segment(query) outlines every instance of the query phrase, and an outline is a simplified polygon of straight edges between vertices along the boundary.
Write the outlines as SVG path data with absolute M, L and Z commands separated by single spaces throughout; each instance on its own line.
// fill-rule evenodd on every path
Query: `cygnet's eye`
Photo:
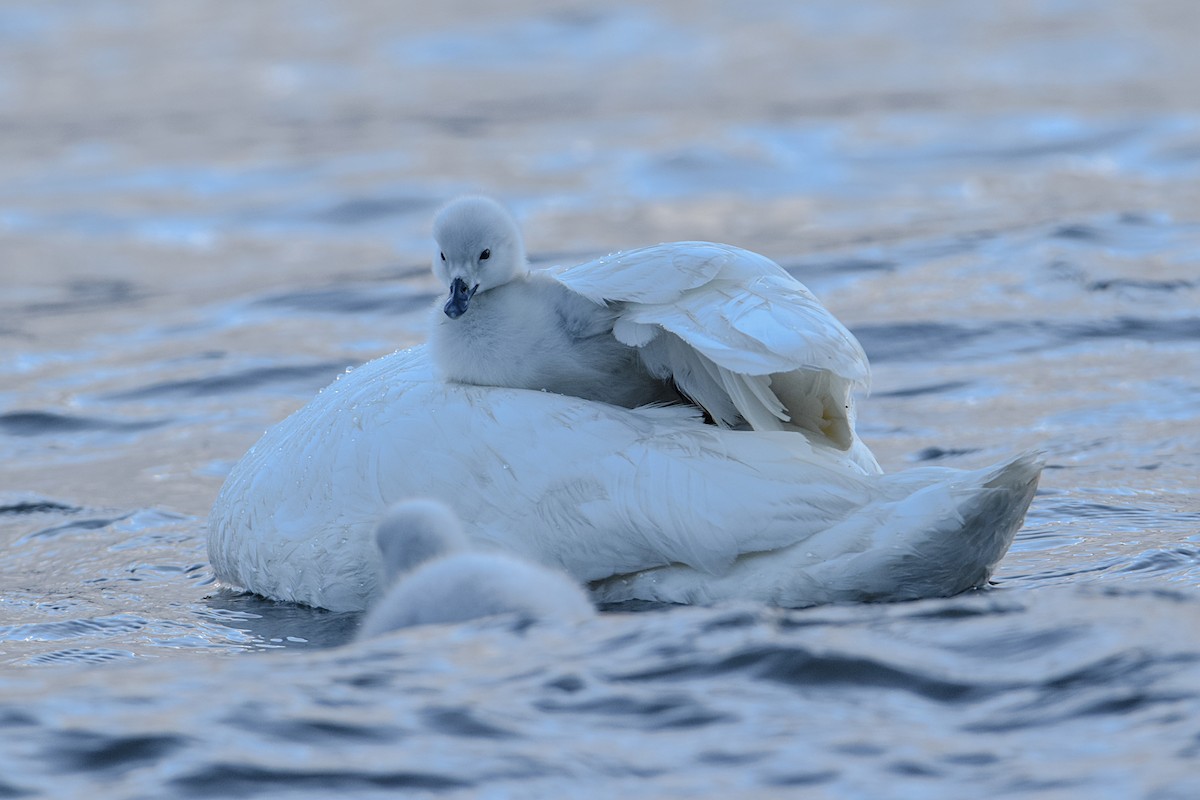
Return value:
M 440 252 L 440 256 L 442 261 L 446 261 L 446 257 L 444 253 L 445 252 Z
M 490 249 L 484 249 L 481 253 L 479 258 L 482 262 L 482 260 L 486 260 L 490 258 Z

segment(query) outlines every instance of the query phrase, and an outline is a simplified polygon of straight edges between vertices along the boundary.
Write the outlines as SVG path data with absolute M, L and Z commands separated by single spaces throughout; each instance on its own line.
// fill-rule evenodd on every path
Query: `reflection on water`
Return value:
M 423 793 L 636 796 L 776 794 L 796 786 L 834 796 L 1002 794 L 1193 797 L 1200 746 L 1197 629 L 1200 600 L 1200 317 L 1200 106 L 1192 4 L 1147 4 L 776 3 L 561 10 L 534 2 L 493 9 L 241 6 L 17 4 L 0 9 L 0 137 L 0 543 L 0 796 L 309 796 Z M 915 604 L 787 611 L 620 606 L 573 630 L 496 620 L 351 643 L 358 617 L 266 601 L 214 585 L 205 554 L 205 515 L 225 474 L 262 432 L 357 363 L 422 340 L 435 287 L 427 273 L 430 214 L 455 192 L 496 193 L 517 211 L 537 264 L 574 262 L 609 250 L 673 239 L 718 239 L 767 253 L 814 289 L 861 339 L 874 365 L 874 393 L 861 402 L 860 431 L 889 470 L 926 462 L 972 467 L 1038 447 L 1050 462 L 1026 525 L 987 592 Z

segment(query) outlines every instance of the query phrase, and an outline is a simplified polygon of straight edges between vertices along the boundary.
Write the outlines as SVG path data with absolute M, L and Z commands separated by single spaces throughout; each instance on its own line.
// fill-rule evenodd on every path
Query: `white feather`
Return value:
M 383 567 L 371 533 L 389 505 L 407 497 L 429 497 L 453 507 L 473 545 L 488 546 L 567 572 L 578 581 L 598 581 L 598 598 L 748 598 L 793 605 L 857 597 L 880 599 L 955 593 L 985 581 L 1019 526 L 1041 467 L 1031 458 L 979 473 L 932 467 L 894 475 L 874 475 L 850 454 L 789 433 L 736 431 L 705 425 L 680 409 L 629 409 L 548 393 L 447 383 L 437 378 L 423 347 L 379 359 L 350 372 L 269 432 L 233 469 L 214 505 L 209 522 L 209 555 L 218 579 L 273 598 L 340 610 L 365 608 L 381 592 Z
M 592 300 L 604 299 L 617 313 L 613 334 L 622 342 L 642 349 L 642 360 L 653 375 L 673 378 L 689 396 L 722 424 L 735 424 L 722 400 L 732 404 L 739 416 L 757 430 L 798 430 L 839 448 L 858 451 L 850 420 L 853 415 L 852 388 L 869 388 L 869 365 L 857 339 L 801 284 L 765 257 L 738 248 L 710 243 L 682 242 L 621 253 L 554 273 L 557 281 Z M 670 334 L 720 371 L 697 367 L 696 359 L 682 348 L 668 345 L 649 353 L 649 347 L 661 340 L 656 331 Z M 689 374 L 691 381 L 679 381 L 682 373 Z
M 671 382 L 720 425 L 800 432 L 817 443 L 849 451 L 865 467 L 878 469 L 873 457 L 854 435 L 852 388 L 869 386 L 868 362 L 857 341 L 804 286 L 768 258 L 732 246 L 701 242 L 679 242 L 612 254 L 573 268 L 528 272 L 520 232 L 512 218 L 495 202 L 478 197 L 458 200 L 439 212 L 434 227 L 440 251 L 433 270 L 452 290 L 445 314 L 435 313 L 431 343 L 441 374 L 449 380 L 483 385 L 546 390 L 630 407 L 676 399 Z M 455 299 L 454 284 L 471 292 Z

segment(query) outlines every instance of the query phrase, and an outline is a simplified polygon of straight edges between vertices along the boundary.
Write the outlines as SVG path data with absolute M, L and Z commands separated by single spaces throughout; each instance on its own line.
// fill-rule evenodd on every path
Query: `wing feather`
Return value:
M 718 275 L 734 255 L 725 246 L 706 243 L 688 243 L 687 250 L 682 252 L 674 245 L 662 245 L 610 254 L 586 263 L 557 272 L 556 277 L 575 291 L 596 302 L 617 301 L 652 304 L 669 303 L 685 292 L 705 285 Z
M 734 425 L 744 421 L 759 430 L 797 429 L 847 450 L 854 444 L 851 389 L 869 387 L 869 364 L 859 343 L 807 288 L 768 258 L 732 246 L 700 242 L 680 242 L 613 254 L 557 273 L 556 280 L 585 297 L 615 307 L 614 337 L 639 351 L 645 366 L 659 378 L 669 377 L 720 424 Z

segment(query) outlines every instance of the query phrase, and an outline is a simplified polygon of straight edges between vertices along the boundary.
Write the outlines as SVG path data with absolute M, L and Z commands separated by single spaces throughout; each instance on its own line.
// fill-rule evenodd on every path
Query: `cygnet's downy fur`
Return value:
M 359 632 L 360 639 L 415 625 L 457 623 L 477 618 L 510 613 L 529 618 L 575 620 L 589 617 L 595 612 L 583 589 L 563 573 L 499 552 L 471 550 L 456 515 L 444 505 L 434 500 L 412 500 L 392 506 L 375 531 L 388 590 L 366 615 Z
M 434 271 L 449 291 L 436 312 L 429 341 L 440 376 L 449 382 L 550 391 L 627 407 L 686 402 L 704 410 L 706 418 L 719 426 L 799 432 L 816 444 L 848 452 L 864 470 L 878 472 L 878 463 L 854 433 L 854 389 L 869 387 L 869 365 L 860 344 L 803 284 L 767 257 L 730 245 L 708 242 L 672 242 L 613 253 L 571 267 L 529 271 L 517 223 L 499 204 L 485 197 L 467 197 L 452 202 L 436 215 Z
M 609 307 L 571 291 L 545 273 L 529 270 L 519 228 L 506 210 L 488 197 L 465 197 L 446 206 L 434 219 L 434 236 L 438 245 L 432 268 L 449 293 L 436 312 L 429 343 L 443 378 L 469 384 L 543 390 L 629 407 L 680 400 L 669 382 L 649 375 L 635 350 L 612 336 L 615 315 Z

